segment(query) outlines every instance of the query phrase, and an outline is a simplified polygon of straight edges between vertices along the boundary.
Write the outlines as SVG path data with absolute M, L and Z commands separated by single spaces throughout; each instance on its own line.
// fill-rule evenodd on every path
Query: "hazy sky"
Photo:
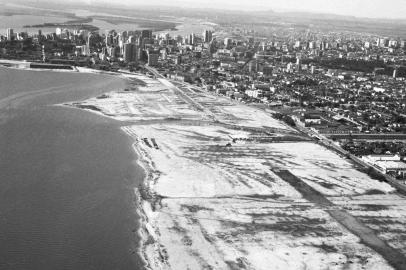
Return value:
M 349 15 L 364 17 L 399 18 L 406 19 L 406 0 L 147 0 L 109 0 L 108 3 L 145 4 L 157 5 L 161 4 L 169 6 L 204 7 L 218 8 L 237 9 L 261 10 L 266 9 L 283 10 L 306 11 L 329 13 Z M 82 1 L 95 3 L 108 0 L 82 0 Z

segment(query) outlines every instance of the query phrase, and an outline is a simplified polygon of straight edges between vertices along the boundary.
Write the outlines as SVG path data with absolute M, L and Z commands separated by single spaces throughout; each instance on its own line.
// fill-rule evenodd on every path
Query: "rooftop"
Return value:
M 406 163 L 405 163 L 401 161 L 377 161 L 376 164 L 377 166 L 388 169 L 399 169 L 406 170 Z

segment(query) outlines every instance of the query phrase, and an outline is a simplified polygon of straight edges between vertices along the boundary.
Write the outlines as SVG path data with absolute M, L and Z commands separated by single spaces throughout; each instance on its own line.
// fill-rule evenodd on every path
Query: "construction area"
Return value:
M 112 92 L 86 101 L 68 104 L 122 121 L 122 130 L 134 139 L 134 148 L 138 157 L 138 163 L 147 171 L 144 186 L 138 187 L 136 191 L 142 217 L 142 254 L 150 269 L 333 269 L 406 269 L 406 197 L 400 194 L 389 184 L 372 179 L 349 160 L 313 141 L 295 129 L 273 118 L 270 111 L 248 106 L 209 94 L 197 88 L 173 83 L 163 78 L 155 79 L 139 75 L 126 75 L 129 82 L 129 89 Z M 141 86 L 136 81 L 144 81 Z

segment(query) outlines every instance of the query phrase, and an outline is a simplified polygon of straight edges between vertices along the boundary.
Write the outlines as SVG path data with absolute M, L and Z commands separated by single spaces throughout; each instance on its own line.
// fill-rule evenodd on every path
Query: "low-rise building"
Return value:
M 400 176 L 404 178 L 406 175 L 406 163 L 402 161 L 401 162 L 400 156 L 396 155 L 369 155 L 367 156 L 363 156 L 362 159 L 365 162 L 371 165 L 383 173 L 388 174 L 394 174 Z

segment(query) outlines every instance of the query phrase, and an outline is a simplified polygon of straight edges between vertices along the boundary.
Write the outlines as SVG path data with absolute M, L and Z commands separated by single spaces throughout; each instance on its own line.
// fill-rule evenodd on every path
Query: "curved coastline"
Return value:
M 137 138 L 133 145 L 133 149 L 137 156 L 137 165 L 143 169 L 145 176 L 140 186 L 134 188 L 134 192 L 136 199 L 137 209 L 137 213 L 140 218 L 140 226 L 138 230 L 138 234 L 140 238 L 139 246 L 139 250 L 138 252 L 143 261 L 145 265 L 148 269 L 155 269 L 150 266 L 151 259 L 156 257 L 156 254 L 149 254 L 148 247 L 155 244 L 157 240 L 154 231 L 153 226 L 150 222 L 152 215 L 154 203 L 153 200 L 154 196 L 148 186 L 148 184 L 154 181 L 158 176 L 154 171 L 152 165 L 151 160 L 147 158 L 147 153 L 143 151 L 140 147 L 138 147 L 140 141 Z M 124 132 L 129 135 L 125 130 Z
M 133 190 L 134 191 L 136 212 L 139 218 L 139 227 L 137 233 L 139 240 L 137 253 L 142 262 L 147 269 L 167 269 L 167 255 L 165 255 L 165 251 L 161 248 L 154 224 L 154 216 L 158 213 L 155 211 L 159 206 L 161 198 L 155 193 L 153 187 L 160 175 L 159 171 L 156 168 L 153 159 L 148 155 L 148 150 L 143 148 L 142 138 L 133 132 L 127 125 L 123 125 L 120 130 L 127 135 L 133 141 L 132 145 L 132 149 L 135 154 L 136 158 L 135 162 L 138 167 L 142 169 L 144 177 L 137 187 L 136 185 Z M 110 119 L 114 119 L 125 122 L 128 119 L 117 119 L 117 116 L 112 113 L 107 113 L 96 106 L 81 106 L 79 101 L 60 104 L 54 106 L 62 106 L 87 111 Z M 77 72 L 88 73 L 105 74 L 113 76 L 119 76 L 128 80 L 134 79 L 138 80 L 149 79 L 142 74 L 133 73 L 122 71 L 117 73 L 111 72 L 100 71 L 87 68 L 78 68 Z M 105 94 L 117 93 L 117 90 Z M 97 97 L 92 98 L 97 100 Z
M 349 198 L 354 195 L 370 196 L 371 183 L 390 200 L 399 199 L 389 185 L 375 181 L 356 169 L 353 165 L 335 153 L 307 140 L 285 141 L 280 143 L 238 142 L 230 143 L 230 138 L 255 138 L 264 126 L 273 128 L 275 133 L 284 138 L 295 131 L 260 110 L 253 107 L 232 103 L 226 99 L 218 98 L 208 108 L 216 110 L 216 117 L 220 121 L 213 121 L 210 110 L 196 110 L 196 102 L 212 101 L 212 97 L 202 93 L 194 93 L 195 100 L 191 101 L 183 91 L 164 79 L 154 80 L 137 73 L 113 73 L 131 81 L 144 80 L 146 87 L 138 86 L 134 81 L 130 90 L 107 92 L 103 98 L 94 97 L 81 102 L 62 104 L 102 115 L 122 122 L 121 130 L 132 139 L 137 164 L 144 172 L 144 176 L 138 187 L 134 187 L 135 204 L 140 223 L 137 232 L 139 238 L 138 255 L 147 269 L 202 269 L 216 264 L 216 269 L 226 269 L 244 266 L 254 269 L 265 269 L 271 263 L 275 263 L 282 269 L 297 269 L 298 262 L 312 269 L 320 269 L 319 261 L 332 266 L 350 262 L 366 268 L 377 266 L 381 269 L 390 269 L 386 258 L 359 238 L 359 232 L 346 229 L 346 224 L 342 225 L 340 216 L 331 214 L 329 209 L 308 206 L 322 203 L 309 200 L 304 191 L 297 188 L 284 177 L 304 178 L 312 185 L 311 192 L 332 198 L 329 205 L 339 208 L 341 203 L 336 197 L 345 195 Z M 383 249 L 391 254 L 395 252 L 383 242 Z M 320 185 L 320 176 L 327 182 L 335 185 Z M 168 116 L 178 117 L 176 122 L 167 122 Z M 305 152 L 313 152 L 313 159 L 306 159 Z M 325 242 L 335 245 L 335 250 L 325 246 Z M 261 234 L 260 240 L 252 237 L 252 233 Z M 359 252 L 348 253 L 347 246 Z M 385 208 L 374 210 L 377 215 L 385 215 L 379 211 Z M 247 163 L 250 167 L 248 174 L 244 174 Z M 274 249 L 281 249 L 287 252 L 279 253 Z M 297 202 L 304 208 L 297 209 Z M 342 210 L 348 217 L 352 215 Z M 359 208 L 362 214 L 366 209 Z M 287 217 L 290 225 L 285 224 Z M 359 260 L 360 252 L 363 259 Z
M 148 157 L 148 153 L 141 146 L 141 141 L 139 137 L 126 129 L 126 126 L 121 126 L 121 131 L 127 135 L 133 141 L 132 146 L 133 151 L 136 157 L 136 165 L 143 170 L 144 177 L 139 185 L 133 188 L 135 199 L 136 212 L 139 217 L 139 227 L 137 233 L 139 239 L 137 254 L 147 269 L 157 269 L 148 265 L 153 261 L 157 262 L 159 256 L 154 252 L 159 250 L 159 244 L 157 241 L 153 226 L 150 221 L 153 217 L 153 211 L 159 199 L 152 191 L 151 185 L 158 179 L 159 173 L 154 169 L 154 165 L 152 159 Z M 87 108 L 81 108 L 77 102 L 72 103 L 57 104 L 54 106 L 62 106 L 87 111 L 94 114 L 111 119 L 114 118 L 114 115 L 109 115 L 97 109 Z M 106 74 L 104 75 L 119 76 L 128 79 L 132 77 L 133 73 L 122 72 L 116 73 L 96 70 L 88 68 L 79 68 L 77 72 L 85 73 Z M 150 250 L 152 247 L 153 251 Z
M 148 153 L 142 149 L 139 137 L 126 130 L 126 126 L 122 126 L 121 130 L 133 141 L 132 146 L 133 151 L 136 157 L 136 165 L 143 170 L 144 177 L 139 186 L 134 187 L 135 204 L 136 212 L 139 217 L 138 223 L 140 224 L 137 233 L 140 240 L 138 244 L 138 249 L 137 253 L 143 264 L 149 269 L 156 269 L 148 265 L 152 260 L 157 262 L 157 256 L 147 250 L 152 245 L 155 250 L 160 248 L 154 244 L 157 244 L 154 230 L 150 222 L 152 215 L 154 206 L 158 198 L 153 194 L 149 185 L 157 180 L 159 175 L 155 169 L 151 158 L 148 158 Z M 88 68 L 78 68 L 76 72 L 86 73 L 103 74 L 113 76 L 119 76 L 126 79 L 131 78 L 132 73 L 123 72 L 117 73 L 105 71 L 101 71 Z M 81 108 L 76 102 L 74 103 L 55 104 L 55 106 L 62 106 L 87 111 L 94 114 L 111 119 L 112 119 L 113 115 L 109 115 L 99 110 L 90 108 Z
M 108 140 L 102 140 L 105 138 L 114 138 L 121 139 L 119 144 L 116 145 L 116 149 L 121 149 L 116 151 L 111 151 L 111 157 L 119 162 L 116 166 L 116 161 L 110 165 L 116 167 L 109 169 L 108 167 L 109 163 L 104 162 L 108 159 L 108 155 L 103 154 L 104 158 L 96 159 L 100 161 L 93 162 L 91 158 L 87 158 L 83 162 L 80 168 L 87 166 L 86 160 L 91 161 L 88 166 L 89 166 L 88 171 L 89 175 L 88 180 L 89 178 L 89 184 L 87 184 L 87 181 L 79 181 L 83 182 L 83 189 L 80 190 L 87 193 L 85 194 L 79 194 L 78 197 L 70 196 L 71 202 L 70 200 L 66 201 L 65 196 L 61 196 L 55 199 L 56 203 L 60 203 L 60 199 L 65 201 L 61 201 L 62 204 L 68 204 L 75 203 L 75 206 L 81 207 L 83 206 L 87 207 L 86 209 L 80 208 L 73 212 L 69 211 L 65 213 L 64 210 L 66 209 L 61 209 L 60 213 L 58 213 L 58 217 L 64 218 L 68 216 L 71 217 L 71 220 L 61 223 L 57 219 L 56 221 L 52 221 L 51 225 L 55 226 L 58 228 L 58 232 L 64 232 L 65 229 L 69 229 L 69 232 L 67 232 L 66 237 L 73 236 L 74 238 L 84 231 L 81 230 L 87 230 L 90 225 L 96 225 L 94 232 L 95 236 L 99 232 L 100 232 L 104 229 L 109 230 L 114 229 L 116 225 L 114 224 L 110 224 L 112 226 L 105 226 L 105 224 L 108 224 L 111 222 L 107 219 L 111 218 L 118 221 L 122 219 L 129 218 L 131 215 L 131 220 L 123 220 L 122 225 L 118 225 L 117 228 L 123 228 L 112 237 L 117 237 L 117 241 L 109 241 L 112 246 L 116 245 L 114 250 L 110 250 L 112 255 L 116 256 L 113 260 L 113 258 L 110 259 L 111 263 L 115 263 L 122 266 L 125 264 L 130 267 L 130 260 L 135 261 L 137 265 L 141 265 L 140 260 L 141 255 L 136 257 L 134 247 L 138 247 L 137 241 L 141 238 L 136 231 L 130 231 L 137 228 L 137 231 L 139 227 L 137 222 L 140 222 L 140 217 L 133 211 L 137 209 L 134 206 L 134 196 L 132 196 L 132 190 L 134 186 L 138 184 L 141 179 L 140 174 L 142 174 L 141 170 L 133 167 L 133 165 L 137 157 L 134 153 L 132 149 L 130 149 L 132 143 L 130 139 L 120 131 L 120 123 L 111 119 L 109 120 L 100 118 L 101 114 L 98 116 L 94 116 L 90 114 L 83 112 L 76 111 L 71 111 L 66 107 L 65 109 L 61 108 L 55 108 L 55 110 L 50 107 L 54 106 L 60 102 L 75 100 L 79 100 L 86 99 L 92 96 L 99 95 L 101 93 L 113 90 L 117 88 L 121 89 L 121 87 L 125 87 L 126 83 L 125 81 L 117 78 L 109 77 L 103 78 L 98 76 L 92 75 L 78 75 L 70 74 L 72 75 L 66 74 L 62 74 L 58 72 L 55 73 L 51 70 L 44 70 L 47 71 L 43 73 L 43 75 L 35 72 L 35 73 L 30 70 L 24 69 L 20 69 L 23 71 L 13 71 L 13 69 L 19 69 L 17 68 L 8 67 L 4 66 L 6 67 L 1 67 L 2 74 L 3 74 L 10 86 L 13 86 L 15 80 L 15 87 L 7 87 L 3 89 L 7 90 L 3 92 L 2 99 L 4 99 L 4 103 L 8 106 L 12 106 L 14 109 L 18 109 L 22 111 L 21 115 L 26 115 L 30 116 L 31 107 L 35 107 L 35 113 L 33 110 L 32 120 L 38 118 L 41 124 L 48 125 L 48 122 L 43 122 L 46 120 L 41 120 L 41 116 L 39 119 L 36 115 L 45 115 L 49 116 L 50 121 L 49 122 L 51 126 L 61 127 L 60 133 L 54 133 L 57 135 L 45 136 L 44 139 L 45 140 L 44 145 L 45 152 L 48 149 L 48 145 L 50 145 L 49 147 L 53 147 L 52 144 L 56 142 L 54 140 L 55 138 L 59 139 L 64 130 L 67 129 L 71 133 L 66 135 L 67 140 L 63 143 L 64 147 L 69 144 L 68 138 L 74 137 L 81 138 L 87 136 L 91 136 L 96 139 L 94 139 L 94 143 L 88 144 L 83 144 L 83 148 L 86 153 L 86 145 L 89 145 L 88 153 L 93 153 L 92 151 L 95 149 L 104 149 L 102 150 L 95 150 L 99 153 L 104 153 L 105 149 L 111 148 L 111 146 L 104 146 L 98 147 L 98 144 L 101 143 L 105 145 L 103 142 L 108 142 Z M 51 131 L 45 128 L 39 128 L 31 127 L 29 120 L 23 121 L 14 124 L 9 120 L 10 124 L 6 123 L 3 130 L 4 131 L 10 128 L 18 127 L 20 125 L 24 125 L 30 130 L 31 128 L 37 130 L 31 134 L 34 138 L 38 132 L 38 136 L 44 135 L 43 134 L 42 130 L 46 131 L 48 134 L 52 134 L 52 129 Z M 18 227 L 26 228 L 24 229 L 31 233 L 6 236 L 5 241 L 8 241 L 16 237 L 19 239 L 26 240 L 26 237 L 33 237 L 32 233 L 38 233 L 35 231 L 30 232 L 32 226 L 36 226 L 35 219 L 31 226 L 29 222 L 25 222 L 22 225 L 17 219 L 17 223 L 15 227 L 20 228 Z M 67 257 L 71 250 L 69 244 L 81 244 L 84 251 L 85 250 L 89 249 L 88 256 L 96 256 L 93 258 L 97 258 L 99 250 L 89 250 L 93 247 L 85 245 L 87 244 L 78 241 L 83 241 L 85 240 L 80 240 L 80 236 L 78 239 L 70 241 L 67 243 L 66 251 Z M 104 169 L 107 173 L 100 176 L 96 176 L 100 179 L 99 183 L 101 184 L 96 184 L 94 189 L 88 191 L 87 188 L 96 183 L 95 182 L 93 176 L 98 174 L 96 169 L 92 166 L 95 164 L 106 163 Z M 58 155 L 58 161 L 61 157 L 64 160 L 69 158 L 69 162 L 73 162 L 76 164 L 75 158 L 72 159 L 72 157 L 75 157 L 75 153 L 81 153 L 81 151 L 76 151 L 72 150 L 72 152 L 66 151 L 66 155 L 64 151 L 64 154 Z M 106 215 L 102 214 L 97 215 L 99 210 L 100 209 L 94 209 L 91 207 L 99 207 L 102 205 L 93 205 L 93 203 L 98 204 L 96 203 L 107 202 L 104 200 L 114 200 L 109 202 L 113 204 L 106 205 L 105 210 Z M 89 128 L 82 128 L 85 135 L 81 136 L 75 136 L 77 135 L 70 136 L 70 134 L 75 134 L 74 128 L 81 125 L 89 126 Z M 48 178 L 43 177 L 36 179 L 35 177 L 29 184 L 27 181 L 27 185 L 32 185 L 37 182 L 39 183 L 46 184 L 48 180 L 40 180 L 43 179 L 48 179 Z M 49 192 L 49 194 L 40 199 L 34 201 L 36 202 L 45 201 L 49 199 L 53 199 L 53 193 Z M 55 164 L 51 162 L 50 166 L 48 166 L 50 171 L 59 169 L 59 166 L 61 166 L 64 164 L 59 164 L 55 163 Z M 71 261 L 69 265 L 84 264 L 88 263 L 80 259 L 76 259 Z M 60 188 L 56 188 L 55 193 L 57 194 L 66 188 L 70 190 L 69 184 L 63 184 Z M 6 224 L 1 224 L 3 229 L 5 233 L 9 231 L 13 233 L 13 228 L 11 228 Z M 93 126 L 98 128 L 94 130 L 98 130 L 99 126 L 101 130 L 106 131 L 108 135 L 104 135 L 104 132 L 100 134 L 100 136 L 97 135 L 97 131 L 92 131 Z M 23 217 L 22 209 L 15 213 L 19 213 L 19 220 L 23 220 L 23 218 L 28 219 L 31 217 L 29 215 Z M 34 268 L 37 262 L 33 260 L 37 259 L 35 256 L 41 256 L 39 251 L 32 256 L 33 261 L 31 262 Z M 60 253 L 57 254 L 59 247 L 49 253 L 49 258 L 54 258 L 51 256 L 56 256 Z M 101 237 L 94 241 L 98 243 L 104 241 L 101 239 L 108 239 L 112 235 L 110 234 L 105 237 Z M 39 184 L 38 188 L 41 189 L 46 188 L 47 191 L 52 191 L 51 187 L 57 183 L 54 181 L 49 188 L 49 190 L 47 186 L 41 187 Z M 114 187 L 110 189 L 111 192 L 108 190 L 103 194 L 102 189 L 109 185 L 113 185 Z M 81 171 L 72 175 L 76 179 L 82 179 Z M 79 216 L 86 213 L 86 216 L 83 222 L 79 220 L 74 219 Z M 10 249 L 12 249 L 12 245 L 3 247 L 2 251 L 6 252 L 10 252 Z M 100 244 L 98 249 L 102 249 L 108 252 L 110 247 L 102 247 L 105 245 Z M 125 215 L 120 214 L 116 206 L 122 204 L 127 204 L 119 207 L 120 211 L 124 211 Z M 65 228 L 65 226 L 69 226 L 70 223 L 74 223 L 76 229 L 74 231 L 72 227 Z M 38 150 L 42 151 L 39 145 L 38 147 L 33 147 L 33 152 Z M 40 207 L 39 209 L 44 209 L 42 205 L 31 206 L 36 209 Z M 40 219 L 42 220 L 48 222 L 46 214 Z M 51 118 L 52 118 L 54 114 L 51 112 L 56 111 L 55 116 L 55 124 Z M 109 214 L 111 213 L 107 212 L 113 209 L 117 209 L 114 214 Z M 49 174 L 49 181 L 52 181 L 53 177 L 57 177 L 52 174 L 50 176 Z M 124 191 L 125 193 L 125 200 L 122 193 L 117 198 L 117 194 Z M 10 143 L 14 143 L 14 142 L 18 143 L 18 139 L 12 140 L 10 138 Z M 16 250 L 24 250 L 25 247 L 16 247 Z M 27 81 L 31 81 L 31 84 L 25 85 L 23 81 Z M 122 156 L 129 161 L 127 165 L 127 161 L 123 162 Z M 86 237 L 91 237 L 93 234 L 93 232 L 86 235 Z M 109 177 L 109 172 L 113 172 L 113 177 Z M 62 176 L 58 175 L 58 179 L 54 180 L 62 180 Z M 126 248 L 131 241 L 131 249 Z M 115 259 L 117 258 L 121 258 L 120 260 L 121 262 L 116 262 Z M 137 169 L 138 175 L 131 171 Z M 91 125 L 86 125 L 87 121 L 91 121 Z M 55 209 L 58 207 L 55 205 L 49 208 Z M 45 248 L 38 244 L 38 249 Z M 135 182 L 131 176 L 137 177 Z M 121 151 L 122 155 L 120 157 L 120 153 L 117 154 L 117 151 Z M 80 84 L 75 86 L 75 84 L 70 82 L 75 82 Z M 4 132 L 2 134 L 6 136 L 8 131 Z M 48 233 L 54 233 L 50 228 Z M 113 75 L 117 77 L 117 74 L 107 74 L 113 76 Z M 29 80 L 30 76 L 36 80 Z M 67 172 L 63 176 L 69 177 Z M 27 201 L 29 201 L 31 197 L 27 196 Z M 73 252 L 80 252 L 80 250 L 73 250 Z M 57 168 L 52 168 L 53 165 L 58 166 Z M 125 239 L 124 242 L 120 242 L 122 238 Z M 6 260 L 12 261 L 14 257 Z M 76 145 L 79 144 L 75 142 L 71 145 Z M 42 229 L 37 231 L 42 234 Z M 31 168 L 27 168 L 27 172 L 29 172 Z M 111 181 L 105 181 L 107 177 Z M 79 183 L 76 187 L 82 187 Z M 21 121 L 20 116 L 17 116 L 20 118 L 15 118 Z M 92 220 L 94 214 L 96 219 Z M 82 141 L 86 141 L 89 137 L 85 137 L 87 138 Z M 126 143 L 121 143 L 123 140 L 123 138 Z M 132 159 L 128 160 L 127 155 Z M 9 140 L 5 136 L 6 142 Z M 24 179 L 19 179 L 20 183 Z M 126 212 L 129 208 L 131 212 Z M 34 69 L 34 71 L 39 71 L 41 70 Z M 23 79 L 19 80 L 21 75 Z M 100 221 L 93 224 L 94 221 Z M 57 240 L 57 237 L 51 239 Z M 94 72 L 85 72 L 88 73 L 96 73 Z M 1 260 L 0 265 L 4 262 Z M 26 268 L 26 269 L 30 269 L 31 266 Z M 124 152 L 123 148 L 127 148 Z M 52 154 L 56 154 L 56 152 L 52 152 Z M 60 82 L 60 85 L 55 82 Z M 8 111 L 5 111 L 7 116 Z M 14 112 L 13 117 L 16 115 Z M 92 135 L 96 132 L 95 136 Z M 45 209 L 48 209 L 46 206 L 45 205 Z M 136 219 L 132 218 L 133 215 Z M 107 262 L 106 267 L 109 265 Z M 28 90 L 22 90 L 24 89 L 30 89 Z M 90 130 L 90 133 L 86 132 Z M 29 146 L 27 149 L 31 149 Z M 8 148 L 2 148 L 7 150 Z M 3 164 L 9 164 L 1 162 Z M 85 179 L 87 177 L 84 174 Z M 7 180 L 5 177 L 3 180 Z M 114 180 L 118 180 L 120 181 L 112 181 Z M 101 201 L 95 201 L 99 199 Z M 78 233 L 76 236 L 76 230 Z M 17 253 L 16 256 L 20 256 Z M 98 260 L 101 262 L 104 260 Z M 104 269 L 103 267 L 98 269 Z M 41 77 L 42 79 L 43 82 L 41 82 Z M 116 204 L 116 199 L 117 201 L 118 204 Z M 99 218 L 102 219 L 104 220 L 99 220 Z M 18 83 L 21 81 L 23 83 Z M 31 123 L 36 123 L 35 121 Z M 107 223 L 102 223 L 105 221 Z M 46 267 L 42 269 L 47 269 Z M 54 148 L 51 149 L 54 151 Z M 75 119 L 79 119 L 78 121 Z M 10 131 L 14 129 L 10 129 Z M 7 173 L 7 169 L 5 173 Z M 12 177 L 9 179 L 13 179 Z M 128 235 L 127 237 L 124 235 Z M 105 115 L 102 116 L 106 117 Z M 124 179 L 123 181 L 120 180 Z M 42 112 L 45 111 L 45 113 Z M 86 219 L 89 218 L 89 220 Z M 40 241 L 40 239 L 37 240 Z M 43 137 L 38 137 L 41 138 Z M 8 175 L 11 176 L 13 175 Z M 59 187 L 59 182 L 58 185 Z M 104 251 L 99 251 L 102 252 Z M 39 213 L 38 214 L 39 217 Z
M 140 236 L 139 253 L 144 260 L 147 269 L 203 269 L 214 266 L 218 269 L 228 269 L 245 265 L 251 269 L 264 269 L 271 263 L 276 263 L 282 269 L 296 269 L 299 262 L 312 269 L 320 269 L 319 261 L 332 266 L 354 260 L 359 267 L 379 266 L 383 269 L 390 269 L 382 256 L 364 245 L 362 241 L 344 227 L 324 209 L 318 207 L 297 209 L 296 203 L 309 204 L 305 196 L 286 181 L 271 168 L 288 168 L 299 177 L 305 178 L 321 193 L 327 196 L 342 196 L 343 189 L 347 196 L 355 195 L 353 185 L 357 185 L 357 193 L 368 194 L 372 180 L 336 154 L 314 143 L 304 139 L 293 142 L 286 139 L 296 131 L 257 108 L 231 102 L 223 98 L 214 98 L 205 93 L 175 87 L 171 82 L 164 79 L 153 80 L 138 74 L 122 74 L 126 77 L 144 80 L 147 87 L 108 93 L 106 99 L 91 98 L 79 104 L 83 106 L 94 106 L 98 108 L 96 112 L 130 124 L 122 127 L 123 131 L 134 140 L 133 148 L 137 156 L 136 162 L 145 172 L 144 182 L 134 190 L 141 222 L 138 232 Z M 280 143 L 264 142 L 230 142 L 230 138 L 255 138 L 264 126 L 275 129 L 274 133 L 287 140 Z M 383 193 L 396 197 L 391 186 L 374 181 L 374 185 Z M 356 253 L 346 253 L 346 246 L 362 251 L 363 261 L 358 261 Z M 319 185 L 320 179 L 312 174 L 317 166 L 317 174 L 336 185 Z M 196 110 L 197 102 L 208 104 L 206 110 Z M 324 247 L 324 242 L 328 242 L 338 248 L 333 250 Z M 306 152 L 314 152 L 314 159 L 306 160 Z M 262 235 L 260 240 L 251 237 L 252 233 Z M 213 121 L 212 109 L 216 112 L 217 121 Z M 283 254 L 275 252 L 276 248 L 286 250 Z M 169 116 L 178 120 L 168 122 Z M 292 225 L 286 226 L 286 217 Z M 297 169 L 297 164 L 303 164 L 301 168 Z M 282 203 L 284 209 L 282 214 L 280 208 Z M 310 221 L 309 216 L 318 217 Z M 347 254 L 342 257 L 336 254 Z

